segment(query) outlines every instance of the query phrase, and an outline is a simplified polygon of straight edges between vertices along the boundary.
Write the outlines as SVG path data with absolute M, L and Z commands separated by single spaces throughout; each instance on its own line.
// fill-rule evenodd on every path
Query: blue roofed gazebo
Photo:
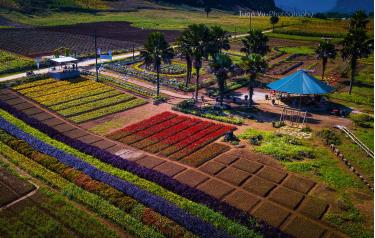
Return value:
M 266 86 L 271 89 L 279 92 L 292 94 L 303 95 L 321 95 L 331 93 L 334 89 L 334 88 L 319 80 L 314 77 L 304 70 L 298 70 L 297 72 L 286 77 L 271 83 Z

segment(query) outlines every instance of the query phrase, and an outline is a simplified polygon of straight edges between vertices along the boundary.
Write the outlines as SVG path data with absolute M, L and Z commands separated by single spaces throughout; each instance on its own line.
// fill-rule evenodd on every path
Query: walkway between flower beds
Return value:
M 0 90 L 0 99 L 28 115 L 52 127 L 66 135 L 110 152 L 119 156 L 124 159 L 134 161 L 141 165 L 161 172 L 181 182 L 197 188 L 214 197 L 227 202 L 233 206 L 243 210 L 296 237 L 310 238 L 324 238 L 345 237 L 323 222 L 322 218 L 329 208 L 329 204 L 313 196 L 318 192 L 319 185 L 312 181 L 302 177 L 286 172 L 278 162 L 268 157 L 255 154 L 244 149 L 233 149 L 205 163 L 198 168 L 191 167 L 166 158 L 157 157 L 93 134 L 69 122 L 10 90 Z

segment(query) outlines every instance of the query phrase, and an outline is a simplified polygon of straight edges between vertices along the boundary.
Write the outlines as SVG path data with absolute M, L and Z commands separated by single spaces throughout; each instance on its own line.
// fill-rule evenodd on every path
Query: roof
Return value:
M 78 60 L 72 57 L 61 57 L 57 58 L 52 58 L 51 61 L 58 63 L 66 63 L 78 61 Z
M 271 83 L 267 85 L 267 87 L 276 91 L 293 94 L 305 95 L 316 94 L 326 94 L 332 92 L 334 88 L 319 80 L 309 74 L 304 70 L 300 70 L 295 73 L 284 78 Z

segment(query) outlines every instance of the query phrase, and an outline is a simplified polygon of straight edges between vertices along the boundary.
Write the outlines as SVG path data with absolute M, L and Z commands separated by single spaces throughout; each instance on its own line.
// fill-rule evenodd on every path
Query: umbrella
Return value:
M 297 72 L 284 78 L 271 83 L 266 86 L 273 90 L 285 93 L 293 94 L 306 95 L 313 95 L 311 94 L 319 95 L 326 94 L 332 92 L 334 88 L 319 80 L 309 74 L 304 70 L 298 70 Z

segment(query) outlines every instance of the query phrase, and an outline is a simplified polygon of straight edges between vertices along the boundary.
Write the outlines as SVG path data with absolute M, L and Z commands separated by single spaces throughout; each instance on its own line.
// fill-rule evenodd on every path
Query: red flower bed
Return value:
M 148 119 L 121 129 L 109 135 L 110 138 L 125 143 L 152 153 L 161 153 L 162 155 L 169 156 L 173 159 L 179 160 L 189 155 L 184 161 L 193 165 L 197 165 L 202 163 L 207 160 L 212 158 L 226 150 L 228 148 L 209 144 L 228 132 L 236 129 L 235 127 L 223 125 L 184 116 L 180 116 L 169 112 L 165 112 Z M 203 153 L 199 158 L 196 156 L 189 156 L 199 150 Z
M 212 142 L 227 132 L 228 132 L 228 127 L 223 127 L 218 130 L 214 131 L 214 132 L 207 135 L 202 138 L 203 137 L 197 137 L 201 139 L 199 139 L 195 141 L 186 147 L 174 154 L 170 155 L 170 158 L 174 159 L 179 160 L 184 157 L 189 155 L 190 154 L 203 147 Z
M 171 119 L 178 116 L 178 115 L 167 111 L 160 114 L 154 116 L 150 118 L 137 123 L 131 125 L 122 129 L 116 131 L 109 134 L 107 137 L 114 140 L 118 140 L 124 137 L 134 133 L 145 129 L 157 124 Z
M 199 122 L 199 120 L 195 119 L 189 119 L 187 120 L 168 129 L 169 130 L 162 131 L 153 135 L 150 137 L 136 143 L 135 143 L 131 145 L 137 148 L 142 149 L 148 146 L 150 146 L 156 143 L 173 135 L 177 132 L 182 131 L 188 128 L 193 126 Z
M 188 118 L 189 117 L 179 116 L 163 122 L 147 128 L 147 129 L 140 131 L 137 132 L 133 134 L 123 138 L 119 140 L 121 142 L 129 145 L 136 142 L 151 136 L 161 131 L 166 130 L 171 127 L 182 122 L 187 120 Z

